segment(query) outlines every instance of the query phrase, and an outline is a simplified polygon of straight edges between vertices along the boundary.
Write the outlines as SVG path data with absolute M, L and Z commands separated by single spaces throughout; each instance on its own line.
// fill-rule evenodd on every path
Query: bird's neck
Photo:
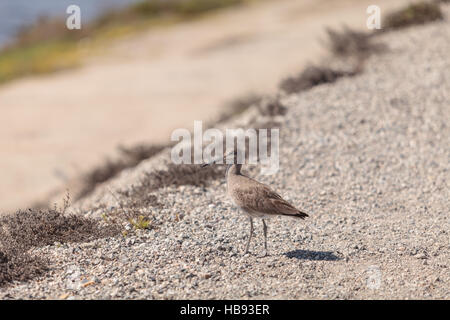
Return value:
M 233 175 L 240 175 L 241 173 L 241 169 L 242 165 L 240 164 L 229 164 L 227 167 L 226 176 Z

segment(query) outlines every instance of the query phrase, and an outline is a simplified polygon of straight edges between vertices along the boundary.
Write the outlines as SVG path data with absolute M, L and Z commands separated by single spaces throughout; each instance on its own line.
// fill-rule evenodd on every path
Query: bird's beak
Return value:
M 218 156 L 220 157 L 217 157 L 213 159 L 208 162 L 201 165 L 202 169 L 203 168 L 216 163 L 217 162 L 222 163 L 220 162 L 224 160 L 223 156 Z
M 232 152 L 229 152 L 212 160 L 211 161 L 201 165 L 201 168 L 203 168 L 216 163 L 217 162 L 223 164 L 228 163 L 226 162 L 228 157 L 229 156 L 233 154 L 234 154 L 235 157 L 237 157 L 237 155 L 235 151 L 230 151 Z
M 201 168 L 204 168 L 215 163 L 216 161 L 216 159 L 215 159 L 213 160 L 212 160 L 208 162 L 201 165 Z

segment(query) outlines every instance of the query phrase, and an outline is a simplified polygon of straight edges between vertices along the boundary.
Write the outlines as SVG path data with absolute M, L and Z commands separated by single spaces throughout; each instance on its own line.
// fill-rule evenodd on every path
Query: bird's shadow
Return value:
M 283 254 L 289 258 L 295 258 L 301 260 L 322 261 L 336 261 L 341 260 L 341 258 L 335 255 L 333 252 L 329 251 L 321 251 L 301 250 L 294 250 Z

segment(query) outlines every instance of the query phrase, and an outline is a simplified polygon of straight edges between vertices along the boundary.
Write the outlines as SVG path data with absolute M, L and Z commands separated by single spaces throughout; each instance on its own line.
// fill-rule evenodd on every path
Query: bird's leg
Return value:
M 251 217 L 249 218 L 250 222 L 250 233 L 246 247 L 244 254 L 248 253 L 248 251 L 249 247 L 253 232 L 253 221 Z
M 263 256 L 267 256 L 268 255 L 267 244 L 267 226 L 264 219 L 262 219 L 263 224 L 264 240 L 265 255 Z

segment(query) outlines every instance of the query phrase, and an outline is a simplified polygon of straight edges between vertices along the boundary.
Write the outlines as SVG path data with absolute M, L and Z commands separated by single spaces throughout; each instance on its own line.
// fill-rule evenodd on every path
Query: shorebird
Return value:
M 245 249 L 244 254 L 249 253 L 249 248 L 253 233 L 253 218 L 261 218 L 263 223 L 265 257 L 268 253 L 267 246 L 267 228 L 266 219 L 277 216 L 287 216 L 303 220 L 309 215 L 299 210 L 285 200 L 268 186 L 242 174 L 241 172 L 242 164 L 227 164 L 226 176 L 227 186 L 227 194 L 234 204 L 249 217 L 250 225 L 250 234 Z M 201 165 L 203 168 L 216 162 L 215 161 Z M 234 158 L 236 162 L 238 152 L 234 151 Z

